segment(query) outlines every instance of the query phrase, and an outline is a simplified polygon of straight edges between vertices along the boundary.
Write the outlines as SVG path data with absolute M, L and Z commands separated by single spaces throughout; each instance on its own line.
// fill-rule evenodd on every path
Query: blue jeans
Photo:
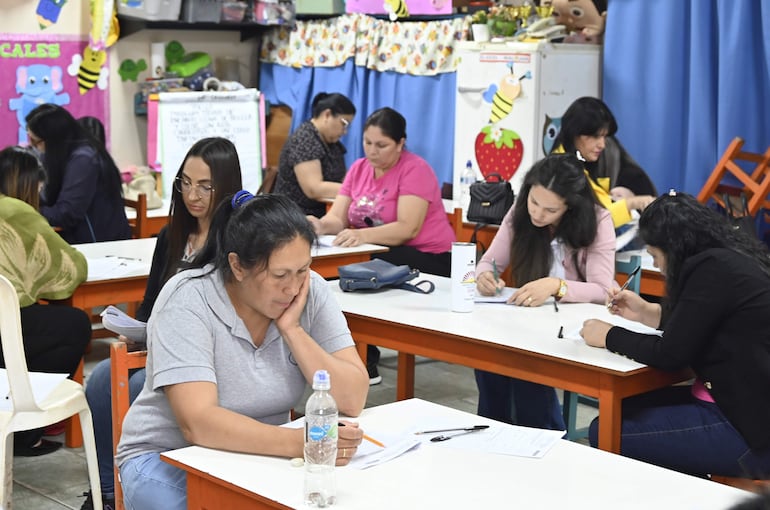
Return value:
M 716 404 L 702 401 L 692 397 L 690 386 L 674 386 L 625 399 L 622 405 L 621 455 L 697 476 L 709 474 L 728 476 L 767 478 L 770 473 L 770 448 L 762 450 L 752 450 L 740 434 L 727 420 Z M 598 418 L 590 424 L 589 439 L 592 446 L 597 446 Z
M 160 454 L 156 452 L 141 455 L 125 461 L 120 468 L 121 482 L 123 489 L 123 500 L 125 507 L 129 510 L 187 510 L 187 488 L 185 471 L 170 465 L 160 459 Z
M 97 364 L 89 376 L 86 387 L 86 397 L 93 416 L 94 431 L 102 493 L 107 496 L 114 494 L 114 468 L 111 399 L 111 364 L 110 359 L 105 359 Z M 143 387 L 145 379 L 145 368 L 131 371 L 129 378 L 129 398 L 132 403 Z
M 554 430 L 566 430 L 561 408 L 555 390 L 551 387 L 538 384 L 480 370 L 475 370 L 475 376 L 479 392 L 478 415 L 500 421 L 517 425 Z

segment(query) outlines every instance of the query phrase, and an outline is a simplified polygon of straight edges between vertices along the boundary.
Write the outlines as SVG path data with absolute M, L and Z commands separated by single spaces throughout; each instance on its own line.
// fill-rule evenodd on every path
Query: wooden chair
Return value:
M 128 352 L 125 342 L 113 342 L 110 346 L 112 402 L 113 446 L 113 454 L 117 455 L 117 448 L 122 432 L 122 422 L 130 406 L 129 391 L 129 370 L 143 368 L 146 363 L 147 351 Z M 125 510 L 122 498 L 122 491 L 117 464 L 114 468 L 115 509 L 120 510 Z
M 709 478 L 713 481 L 748 491 L 757 493 L 770 492 L 770 479 L 765 480 L 761 479 L 756 479 L 733 477 L 714 475 L 709 475 Z
M 562 410 L 564 420 L 567 427 L 567 439 L 572 440 L 576 440 L 586 438 L 588 434 L 588 427 L 576 428 L 577 406 L 580 403 L 591 407 L 598 408 L 598 399 L 579 394 L 564 390 Z M 630 275 L 637 267 L 641 266 L 642 260 L 640 255 L 634 255 L 627 261 L 616 261 L 616 273 L 621 273 L 625 275 Z M 641 283 L 641 272 L 638 272 L 633 278 L 629 284 L 627 289 L 639 294 Z
M 713 199 L 719 205 L 724 206 L 723 194 L 737 195 L 743 192 L 748 199 L 748 211 L 751 216 L 756 216 L 762 207 L 767 208 L 770 204 L 767 199 L 770 192 L 770 147 L 762 154 L 740 151 L 745 141 L 739 137 L 735 137 L 728 146 L 701 190 L 697 197 L 698 201 L 704 204 Z M 739 162 L 747 162 L 756 164 L 750 174 L 739 167 Z M 727 182 L 723 182 L 725 178 L 730 176 L 738 180 L 744 187 Z
M 147 210 L 147 198 L 146 194 L 142 193 L 138 195 L 137 200 L 123 199 L 125 207 L 133 208 L 136 212 L 136 217 L 129 220 L 129 225 L 131 226 L 133 238 L 147 238 L 151 237 L 150 233 Z

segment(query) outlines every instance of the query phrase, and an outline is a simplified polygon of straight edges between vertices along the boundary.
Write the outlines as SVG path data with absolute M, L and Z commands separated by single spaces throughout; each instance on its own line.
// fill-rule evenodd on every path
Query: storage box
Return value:
M 181 4 L 181 0 L 119 0 L 118 5 L 118 14 L 144 19 L 156 21 L 161 20 L 170 20 L 174 21 L 179 20 Z
M 295 13 L 295 3 L 290 0 L 264 0 L 262 1 L 257 1 L 254 7 L 254 14 L 253 18 L 255 23 L 266 25 L 274 25 L 289 24 L 294 21 Z
M 340 14 L 345 12 L 345 0 L 296 0 L 296 14 Z
M 452 14 L 452 0 L 346 0 L 346 12 L 351 13 L 356 12 L 370 14 L 387 14 L 384 5 L 388 3 L 393 4 L 398 4 L 405 3 L 410 16 L 417 15 L 423 16 L 446 15 Z
M 222 2 L 219 0 L 183 0 L 180 20 L 190 23 L 201 22 L 219 22 L 221 14 L 221 6 Z

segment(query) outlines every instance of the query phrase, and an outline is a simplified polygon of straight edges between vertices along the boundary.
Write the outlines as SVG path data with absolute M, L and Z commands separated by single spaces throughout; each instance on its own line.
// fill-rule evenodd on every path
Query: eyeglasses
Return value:
M 192 189 L 195 189 L 195 193 L 198 198 L 209 198 L 214 190 L 213 186 L 201 184 L 194 185 L 188 180 L 181 177 L 176 177 L 174 181 L 174 188 L 184 195 L 188 195 Z
M 350 122 L 346 119 L 342 117 L 339 117 L 341 123 L 344 131 L 347 131 L 350 124 Z

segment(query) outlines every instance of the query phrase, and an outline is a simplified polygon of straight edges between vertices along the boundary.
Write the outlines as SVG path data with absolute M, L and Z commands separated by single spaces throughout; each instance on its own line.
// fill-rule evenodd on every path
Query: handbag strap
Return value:
M 396 285 L 391 287 L 424 294 L 431 294 L 435 289 L 434 283 L 428 280 L 422 280 L 414 284 L 406 282 L 396 286 Z M 420 287 L 424 285 L 427 284 L 427 290 Z
M 496 176 L 498 182 L 502 183 L 506 181 L 505 180 L 500 173 L 491 173 L 485 177 L 485 182 L 494 182 L 489 179 Z

